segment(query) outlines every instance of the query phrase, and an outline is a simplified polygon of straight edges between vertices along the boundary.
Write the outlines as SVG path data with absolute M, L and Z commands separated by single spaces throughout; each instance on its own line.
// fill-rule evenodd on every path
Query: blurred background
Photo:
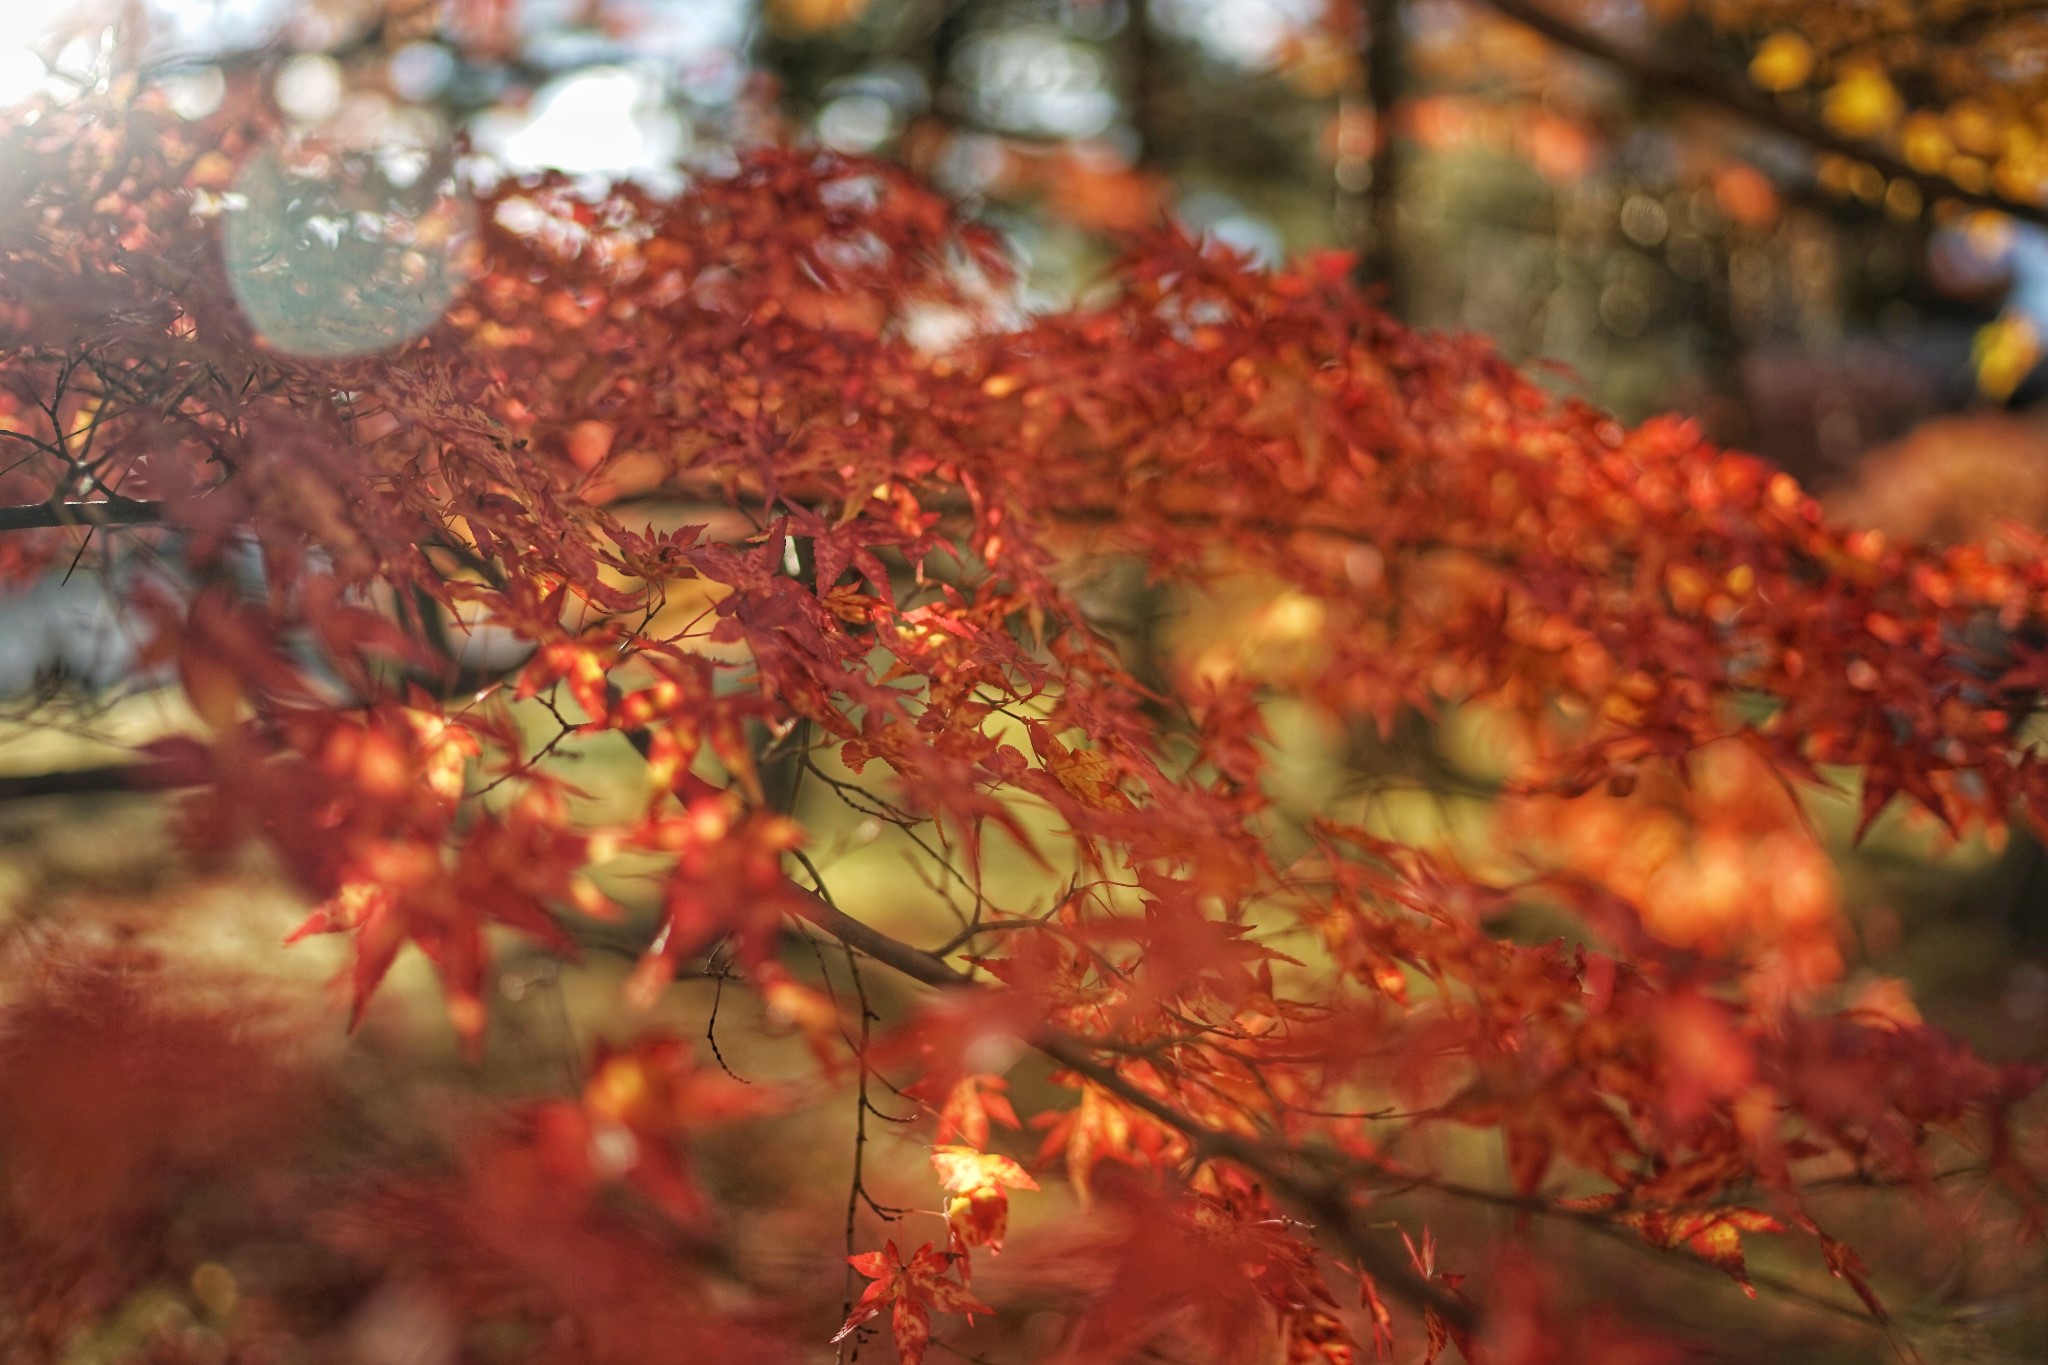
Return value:
M 1820 486 L 1844 482 L 1865 453 L 1973 400 L 2024 404 L 2048 288 L 2048 238 L 1995 215 L 1929 204 L 1923 184 L 1823 153 L 1658 79 L 1670 53 L 1741 94 L 1811 95 L 1815 127 L 1855 137 L 1898 131 L 1915 168 L 1948 173 L 1959 158 L 2010 183 L 2003 112 L 1953 102 L 1919 126 L 1886 75 L 1841 64 L 1765 11 L 1737 30 L 1630 0 L 1550 5 L 1581 32 L 1653 63 L 1635 70 L 1550 41 L 1482 0 L 123 0 L 77 0 L 68 11 L 16 4 L 0 20 L 0 99 L 99 70 L 109 22 L 197 116 L 220 98 L 222 66 L 282 52 L 274 96 L 301 131 L 349 145 L 430 151 L 461 141 L 492 164 L 675 185 L 748 143 L 788 136 L 907 162 L 1005 230 L 1027 272 L 1026 306 L 1055 307 L 1085 292 L 1118 234 L 1170 219 L 1265 260 L 1330 246 L 1364 250 L 1389 306 L 1417 325 L 1482 331 L 1513 356 L 1559 362 L 1578 391 L 1632 419 L 1673 407 L 1700 415 L 1714 438 L 1759 451 Z
M 1559 3 L 1533 10 L 1522 0 L 76 0 L 67 7 L 6 6 L 0 17 L 0 100 L 80 89 L 117 64 L 141 65 L 192 118 L 218 106 L 231 74 L 261 69 L 297 143 L 371 152 L 406 213 L 445 210 L 413 183 L 451 163 L 473 181 L 543 169 L 673 191 L 752 144 L 787 138 L 905 162 L 1004 233 L 1021 271 L 1018 310 L 1055 309 L 1087 298 L 1127 235 L 1168 221 L 1264 261 L 1332 248 L 1358 253 L 1361 284 L 1414 326 L 1479 332 L 1571 393 L 1632 419 L 1671 409 L 1696 417 L 1711 439 L 1765 455 L 1829 498 L 1842 515 L 1915 539 L 1959 540 L 2048 525 L 2048 427 L 2038 417 L 2040 327 L 2048 324 L 2048 230 L 1978 207 L 1930 199 L 1932 175 L 2038 204 L 2048 173 L 2025 54 L 2048 39 L 2031 7 L 1961 1 L 1869 17 L 1858 5 Z M 0 604 L 0 690 L 38 706 L 128 679 L 136 650 L 105 603 L 108 579 L 75 574 Z M 2009 1003 L 2037 1027 L 2048 1015 L 2040 860 L 2026 847 L 1978 852 L 2001 868 L 1979 945 L 2013 979 L 1965 998 Z M 1218 641 L 1173 637 L 1163 604 L 1110 577 L 1105 613 L 1146 622 L 1142 648 L 1197 663 Z M 1257 652 L 1290 648 L 1288 607 L 1253 595 L 1236 606 Z M 1368 743 L 1303 791 L 1372 783 Z M 1996 92 L 1956 91 L 1964 59 L 2001 62 Z M 1835 155 L 1829 137 L 1891 150 L 1889 167 Z M 259 281 L 243 302 L 275 336 Z M 1455 737 L 1426 735 L 1432 765 Z M 1311 734 L 1304 753 L 1337 752 Z
M 1556 385 L 1633 420 L 1671 409 L 1695 416 L 1712 439 L 1765 455 L 1826 496 L 1840 514 L 1912 539 L 1954 540 L 2048 529 L 2048 435 L 2038 338 L 2048 323 L 2048 232 L 2010 216 L 1929 196 L 1934 173 L 2037 203 L 2045 183 L 2007 108 L 1921 93 L 1802 34 L 1797 5 L 1760 4 L 1733 25 L 1716 8 L 1615 0 L 1549 6 L 1582 40 L 1555 41 L 1484 0 L 127 0 L 62 8 L 0 2 L 0 105 L 93 84 L 115 63 L 142 62 L 191 118 L 217 108 L 232 73 L 260 69 L 299 138 L 376 154 L 393 187 L 450 162 L 474 180 L 544 169 L 674 191 L 753 144 L 791 138 L 906 163 L 1002 231 L 1020 268 L 1019 311 L 1086 301 L 1126 235 L 1168 221 L 1265 262 L 1333 248 L 1357 253 L 1360 284 L 1414 326 L 1480 332 Z M 1594 875 L 1641 901 L 1656 933 L 1749 957 L 1774 991 L 1941 1022 L 2001 1060 L 2048 1056 L 2048 860 L 2027 833 L 1962 842 L 1896 817 L 1853 847 L 1854 777 L 1798 806 L 1738 753 L 1710 753 L 1690 789 L 1651 781 L 1629 797 L 1501 803 L 1495 788 L 1517 737 L 1479 710 L 1376 737 L 1285 704 L 1268 714 L 1286 806 L 1359 819 L 1488 865 L 1535 857 Z M 337 959 L 304 945 L 280 968 L 270 944 L 295 911 L 259 865 L 182 881 L 153 802 L 61 792 L 27 779 L 117 758 L 121 742 L 172 727 L 110 605 L 119 564 L 0 599 L 0 687 L 14 718 L 1 741 L 0 904 L 17 924 L 106 916 L 188 960 L 318 980 Z M 1106 571 L 1090 601 L 1159 667 L 1273 669 L 1315 642 L 1318 622 L 1259 584 L 1201 614 Z M 560 1087 L 564 1062 L 614 1017 L 612 963 L 572 982 L 543 961 L 509 960 L 486 1091 Z M 943 897 L 903 871 L 915 851 L 816 788 L 800 811 L 841 898 L 904 934 L 944 933 Z M 412 961 L 411 1032 L 374 1023 L 349 1065 L 376 1113 L 399 1113 L 425 1088 L 474 1089 L 446 1056 L 419 1057 L 435 1008 L 426 972 Z M 1930 1360 L 2028 1359 L 2042 1328 L 2011 1292 L 2000 1319 L 1940 1318 Z M 1794 1316 L 1778 1326 L 1813 1359 L 1865 1359 L 1866 1339 L 1808 1329 Z M 740 1240 L 774 1257 L 836 1228 L 759 1223 Z M 368 1287 L 369 1327 L 405 1338 L 411 1301 Z M 1889 170 L 1831 151 L 1828 137 L 1881 140 L 1900 159 Z M 1052 893 L 1019 865 L 990 873 L 1017 906 Z M 678 989 L 672 1015 L 698 1032 L 715 982 Z M 166 1291 L 195 1322 L 212 1312 L 200 1271 Z M 778 1045 L 739 1064 L 797 1074 L 802 1050 Z M 830 1179 L 843 1181 L 843 1123 L 818 1129 Z M 92 1337 L 113 1361 L 135 1334 L 102 1324 Z M 206 921 L 161 913 L 167 897 L 205 900 Z M 394 1365 L 414 1358 L 373 1344 L 342 1358 Z M 1683 1293 L 1661 1284 L 1638 1290 L 1680 1318 Z M 578 780 L 597 782 L 623 754 L 588 756 Z M 818 1170 L 759 1171 L 755 1182 L 820 1180 Z M 1937 1284 L 1951 1266 L 1884 1267 Z M 798 1284 L 818 1258 L 764 1273 Z M 1555 930 L 1535 909 L 1514 932 Z

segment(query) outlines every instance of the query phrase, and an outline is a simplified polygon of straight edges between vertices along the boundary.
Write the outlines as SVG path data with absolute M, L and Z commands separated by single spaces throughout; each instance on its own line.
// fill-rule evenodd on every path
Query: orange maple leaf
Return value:
M 1036 1190 L 1040 1187 L 1014 1159 L 961 1146 L 935 1146 L 930 1159 L 945 1189 L 954 1194 L 947 1207 L 946 1214 L 955 1252 L 964 1254 L 966 1246 L 985 1246 L 998 1253 L 1007 1225 L 1009 1188 Z
M 965 1283 L 949 1278 L 954 1256 L 936 1251 L 930 1242 L 920 1247 L 906 1264 L 893 1241 L 889 1241 L 882 1252 L 869 1252 L 847 1258 L 854 1269 L 871 1281 L 833 1341 L 843 1341 L 888 1307 L 900 1365 L 921 1365 L 930 1337 L 930 1311 L 964 1314 L 971 1324 L 973 1313 L 994 1313 L 993 1309 L 973 1298 Z

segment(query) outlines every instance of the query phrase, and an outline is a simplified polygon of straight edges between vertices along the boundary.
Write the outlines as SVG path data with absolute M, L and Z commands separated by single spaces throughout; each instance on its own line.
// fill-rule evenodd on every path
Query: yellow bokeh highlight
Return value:
M 1999 401 L 2008 399 L 2041 358 L 2041 337 L 2038 329 L 2026 316 L 2008 314 L 1980 329 L 1974 341 L 1972 358 L 1979 391 L 1988 398 Z
M 1900 147 L 1904 159 L 1915 170 L 1929 174 L 1940 174 L 1956 151 L 1956 146 L 1944 118 L 1932 112 L 1920 111 L 1907 118 L 1901 130 Z
M 1947 124 L 1951 136 L 1959 148 L 1974 155 L 1985 156 L 1997 149 L 2002 126 L 1994 111 L 1980 101 L 1964 100 L 1951 107 L 1947 114 Z
M 1805 39 L 1794 33 L 1780 32 L 1770 36 L 1760 45 L 1749 66 L 1750 79 L 1759 87 L 1774 92 L 1787 92 L 1803 86 L 1812 75 L 1816 60 L 1813 48 Z
M 1827 92 L 1823 100 L 1822 115 L 1828 126 L 1844 136 L 1866 138 L 1879 136 L 1896 126 L 1904 111 L 1902 98 L 1884 73 L 1874 67 L 1859 67 L 1846 72 Z

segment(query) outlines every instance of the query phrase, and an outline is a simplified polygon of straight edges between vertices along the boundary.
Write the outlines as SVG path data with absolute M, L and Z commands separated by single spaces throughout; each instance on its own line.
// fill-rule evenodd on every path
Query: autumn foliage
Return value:
M 906 1211 L 853 1184 L 841 1345 L 916 1365 L 961 1330 L 1030 1319 L 1009 1358 L 1345 1362 L 1463 1355 L 1489 1365 L 1682 1359 L 1701 1348 L 1618 1287 L 1542 1249 L 1559 1228 L 1714 1268 L 1753 1293 L 1749 1253 L 1833 1274 L 1854 1314 L 1883 1320 L 1890 1296 L 1859 1253 L 1847 1191 L 2004 1258 L 2037 1230 L 2043 1166 L 2034 1068 L 1990 1064 L 1904 1010 L 1843 1003 L 1833 878 L 1800 796 L 1849 785 L 1867 822 L 1901 806 L 1957 837 L 2048 820 L 2048 773 L 2027 725 L 2048 679 L 2048 548 L 2022 538 L 1936 550 L 1833 524 L 1793 481 L 1669 418 L 1630 428 L 1536 383 L 1476 339 L 1411 333 L 1362 300 L 1337 256 L 1270 273 L 1168 230 L 1137 240 L 1087 307 L 1016 316 L 1001 244 L 895 168 L 770 148 L 671 197 L 526 179 L 476 189 L 469 225 L 442 242 L 376 224 L 391 270 L 462 278 L 430 329 L 313 358 L 257 331 L 223 242 L 253 158 L 281 159 L 284 257 L 331 251 L 302 229 L 376 187 L 372 157 L 281 141 L 260 101 L 241 89 L 198 124 L 120 80 L 107 92 L 11 121 L 0 154 L 0 500 L 19 528 L 0 547 L 15 582 L 114 542 L 151 567 L 120 579 L 147 666 L 183 692 L 191 719 L 137 754 L 136 784 L 175 789 L 180 837 L 202 863 L 260 845 L 310 908 L 294 937 L 342 935 L 352 960 L 333 1031 L 371 1014 L 395 962 L 423 955 L 468 1057 L 490 1056 L 496 958 L 534 943 L 562 959 L 632 936 L 631 1006 L 658 1009 L 678 975 L 710 976 L 812 1052 L 806 1080 L 747 1084 L 695 1037 L 658 1028 L 596 1044 L 567 1084 L 450 1125 L 453 1155 L 279 1185 L 308 1239 L 355 1266 L 404 1267 L 402 1303 L 481 1358 L 558 1361 L 818 1358 L 843 1288 L 835 1266 L 770 1301 L 720 1258 L 738 1211 L 694 1154 L 717 1133 L 859 1102 L 863 1142 L 929 1146 L 924 1193 Z M 115 1222 L 146 1239 L 158 1169 L 256 1158 L 277 1117 L 238 1103 L 286 1055 L 230 1021 L 239 1008 L 98 947 L 20 941 L 0 1014 L 7 1257 L 80 1256 Z M 1454 712 L 1490 718 L 1502 758 L 1498 855 L 1486 864 L 1338 808 L 1301 812 L 1274 799 L 1266 718 L 1281 700 L 1365 738 Z M 840 906 L 808 812 L 835 805 L 916 836 L 960 920 L 949 935 L 907 942 Z M 340 1359 L 333 1299 L 285 1293 L 161 1346 L 161 1360 Z M 1147 656 L 1091 609 L 1102 574 L 1134 563 L 1151 589 L 1230 623 Z M 56 1284 L 7 1276 L 0 1326 L 31 1360 L 63 1336 L 23 1325 L 70 1293 L 104 1306 L 135 1267 L 116 1258 Z M 632 747 L 632 790 L 589 792 L 564 756 Z M 999 859 L 1036 867 L 1053 893 L 1011 898 L 987 873 Z M 377 322 L 372 270 L 324 306 Z M 838 1213 L 776 1226 L 836 1242 Z M 1555 935 L 1510 932 L 1536 906 Z

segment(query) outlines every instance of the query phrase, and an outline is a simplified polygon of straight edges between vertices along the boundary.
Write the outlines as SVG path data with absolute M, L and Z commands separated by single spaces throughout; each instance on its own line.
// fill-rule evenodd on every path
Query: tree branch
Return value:
M 0 775 L 0 803 L 58 795 L 101 794 L 152 790 L 152 784 L 137 770 L 143 765 L 119 764 L 105 767 L 64 770 L 32 774 Z
M 1190 1139 L 1199 1153 L 1232 1160 L 1262 1180 L 1276 1194 L 1307 1212 L 1332 1232 L 1366 1272 L 1401 1299 L 1431 1309 L 1460 1328 L 1473 1328 L 1478 1316 L 1473 1306 L 1417 1273 L 1395 1252 L 1373 1240 L 1358 1222 L 1343 1184 L 1334 1179 L 1311 1182 L 1294 1173 L 1265 1149 L 1239 1135 L 1210 1127 L 1139 1089 L 1092 1055 L 1087 1041 L 1048 1032 L 1027 1040 L 1045 1055 Z M 907 944 L 844 912 L 820 895 L 785 877 L 781 891 L 794 913 L 846 946 L 912 980 L 941 990 L 996 990 L 955 969 L 940 956 Z M 677 778 L 677 794 L 687 800 L 722 794 L 715 785 L 686 772 Z M 648 757 L 652 737 L 644 728 L 623 731 L 637 752 Z
M 1883 149 L 1836 133 L 1817 121 L 1785 107 L 1765 95 L 1701 69 L 1633 49 L 1558 16 L 1538 0 L 1482 0 L 1494 11 L 1531 29 L 1552 42 L 1614 67 L 1649 89 L 1674 92 L 1821 151 L 1849 158 L 1875 167 L 1885 178 L 1910 182 L 1931 201 L 1944 198 L 2048 227 L 2048 207 L 1965 188 L 1944 176 L 1919 171 Z
M 156 524 L 164 519 L 164 504 L 113 497 L 88 501 L 62 501 L 0 506 L 0 532 L 84 526 L 89 527 Z
M 197 785 L 205 781 L 207 773 L 192 750 L 176 746 L 158 751 L 145 750 L 137 761 L 34 773 L 0 775 L 0 802 L 64 795 L 158 792 Z
M 1234 1161 L 1326 1229 L 1376 1282 L 1405 1301 L 1434 1310 L 1442 1319 L 1466 1330 L 1478 1324 L 1477 1309 L 1413 1270 L 1399 1253 L 1381 1244 L 1360 1222 L 1342 1178 L 1309 1179 L 1292 1170 L 1285 1156 L 1239 1134 L 1211 1127 L 1131 1084 L 1112 1067 L 1096 1059 L 1089 1041 L 1048 1031 L 1027 1041 L 1051 1059 L 1189 1139 L 1200 1156 Z M 913 981 L 939 989 L 979 991 L 997 989 L 956 970 L 940 956 L 907 944 L 840 910 L 820 895 L 785 877 L 781 892 L 794 913 L 851 949 Z M 124 790 L 158 790 L 195 785 L 203 776 L 185 759 L 156 757 L 134 764 L 22 778 L 0 778 L 0 798 Z M 691 800 L 723 794 L 715 785 L 686 772 L 677 781 L 677 794 Z M 624 730 L 629 743 L 645 758 L 652 742 L 647 730 Z M 609 938 L 590 946 L 620 952 L 624 946 Z
M 1416 1273 L 1398 1254 L 1372 1240 L 1360 1223 L 1343 1186 L 1335 1180 L 1308 1180 L 1290 1170 L 1269 1151 L 1241 1135 L 1207 1126 L 1137 1087 L 1092 1055 L 1087 1040 L 1048 1032 L 1027 1041 L 1051 1059 L 1191 1140 L 1202 1156 L 1229 1159 L 1258 1177 L 1277 1195 L 1305 1211 L 1331 1232 L 1374 1279 L 1399 1297 L 1432 1310 L 1463 1329 L 1476 1326 L 1477 1314 L 1472 1305 Z M 792 882 L 784 889 L 804 919 L 846 945 L 916 981 L 942 989 L 995 990 L 958 972 L 938 957 L 888 936 Z

